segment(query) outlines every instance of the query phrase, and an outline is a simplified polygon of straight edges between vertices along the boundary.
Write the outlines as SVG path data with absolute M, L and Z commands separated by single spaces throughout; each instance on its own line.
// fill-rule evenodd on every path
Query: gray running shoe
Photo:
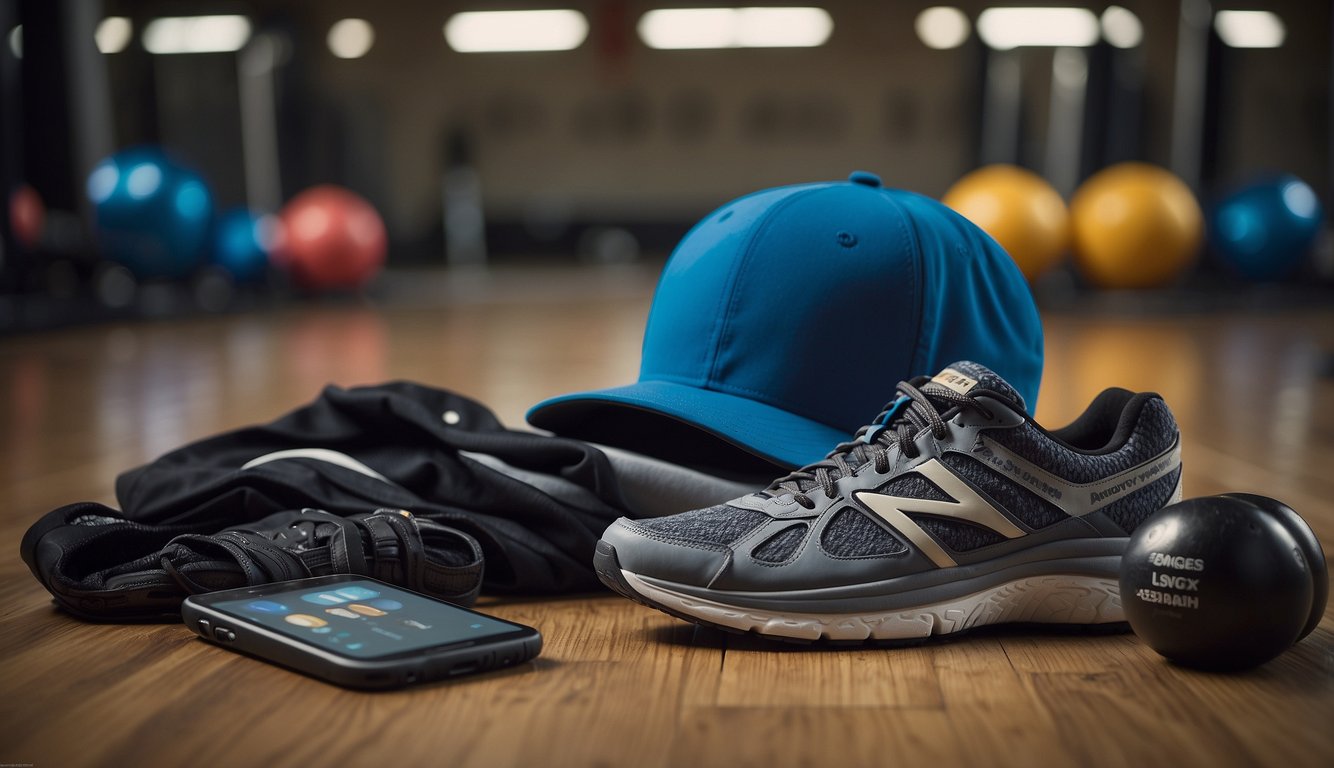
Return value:
M 1129 535 L 1150 514 L 1180 498 L 1180 438 L 1175 420 L 1159 395 L 1114 388 L 1104 391 L 1074 423 L 1048 432 L 1028 418 L 1021 397 L 995 373 L 976 363 L 959 362 L 932 378 L 900 383 L 897 397 L 878 418 L 819 462 L 792 473 L 760 491 L 721 505 L 660 518 L 615 521 L 597 544 L 594 565 L 604 583 L 625 596 L 691 622 L 797 641 L 912 641 L 1002 622 L 1124 627 L 1116 578 Z

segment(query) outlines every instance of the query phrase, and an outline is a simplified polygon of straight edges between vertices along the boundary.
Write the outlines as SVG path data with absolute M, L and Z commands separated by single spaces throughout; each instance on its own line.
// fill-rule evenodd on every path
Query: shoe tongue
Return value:
M 949 390 L 959 394 L 968 394 L 983 390 L 995 393 L 1003 399 L 1012 400 L 1022 411 L 1026 407 L 1023 399 L 1016 390 L 995 373 L 983 365 L 969 361 L 959 361 L 948 366 L 921 387 L 921 391 L 928 396 Z

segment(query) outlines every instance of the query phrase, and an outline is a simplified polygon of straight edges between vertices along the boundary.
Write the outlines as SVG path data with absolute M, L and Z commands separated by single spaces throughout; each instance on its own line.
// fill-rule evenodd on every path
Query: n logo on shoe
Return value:
M 957 519 L 973 524 L 984 526 L 1008 538 L 1016 538 L 1026 533 L 1021 529 L 936 459 L 931 459 L 913 470 L 931 481 L 955 501 L 944 501 L 896 496 L 868 491 L 854 492 L 854 498 L 905 536 L 938 567 L 947 567 L 957 565 L 956 561 L 923 529 L 910 519 L 907 513 L 932 515 Z

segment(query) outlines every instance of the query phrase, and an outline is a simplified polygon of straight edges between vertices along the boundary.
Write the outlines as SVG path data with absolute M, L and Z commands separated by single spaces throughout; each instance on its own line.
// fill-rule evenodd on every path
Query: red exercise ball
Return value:
M 17 241 L 24 247 L 30 249 L 35 248 L 40 241 L 45 221 L 45 208 L 42 198 L 32 186 L 25 184 L 12 192 L 9 201 L 9 213 L 12 232 Z
M 344 290 L 362 287 L 378 273 L 384 263 L 387 249 L 387 234 L 383 221 L 373 206 L 360 196 L 335 185 L 321 185 L 309 189 L 296 196 L 280 212 L 281 232 L 274 254 L 275 263 L 289 271 L 297 284 L 310 290 Z

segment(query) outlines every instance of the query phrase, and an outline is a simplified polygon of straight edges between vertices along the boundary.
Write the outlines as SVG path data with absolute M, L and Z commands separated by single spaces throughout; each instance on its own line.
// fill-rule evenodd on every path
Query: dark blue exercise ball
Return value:
M 1216 208 L 1211 225 L 1212 245 L 1228 267 L 1247 279 L 1261 281 L 1281 278 L 1297 267 L 1310 251 L 1319 230 L 1323 215 L 1321 204 L 1313 189 L 1291 173 L 1245 185 L 1225 198 Z
M 145 146 L 123 150 L 101 161 L 90 174 L 87 181 L 87 194 L 95 209 L 95 235 L 100 252 L 106 258 L 124 265 L 139 279 L 183 278 L 201 266 L 207 254 L 213 209 L 212 194 L 202 177 L 174 161 L 158 148 Z
M 219 217 L 214 233 L 212 262 L 224 270 L 237 282 L 256 282 L 265 275 L 268 268 L 273 237 L 273 230 L 276 225 L 276 217 L 256 215 L 244 207 L 231 208 Z

